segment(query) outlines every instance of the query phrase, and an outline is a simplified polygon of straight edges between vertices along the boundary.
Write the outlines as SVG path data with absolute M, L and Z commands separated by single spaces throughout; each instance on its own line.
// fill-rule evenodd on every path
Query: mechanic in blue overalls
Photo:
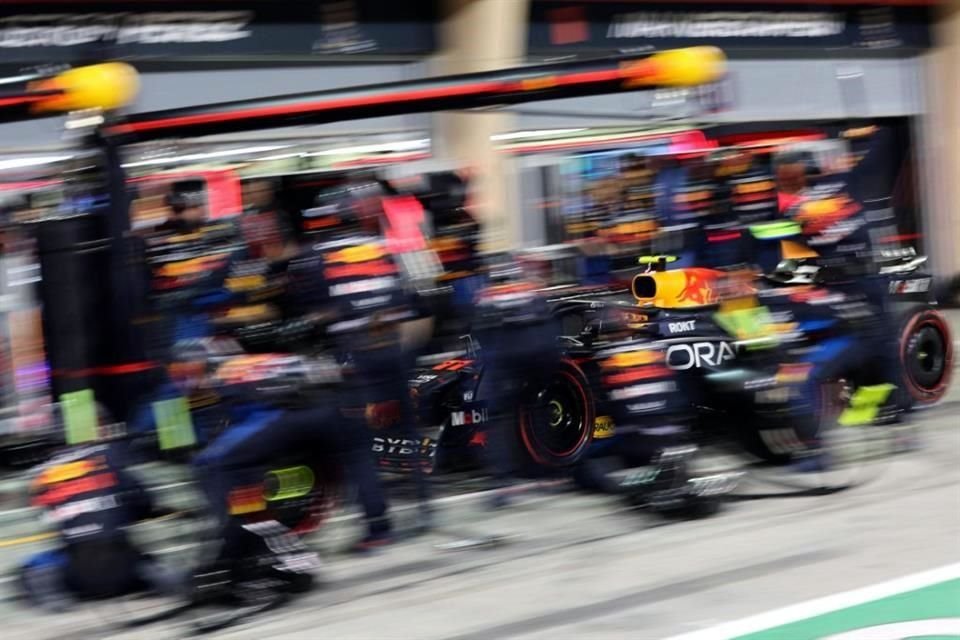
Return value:
M 516 435 L 521 404 L 530 402 L 529 389 L 543 389 L 557 368 L 561 354 L 557 339 L 560 329 L 540 289 L 542 285 L 509 256 L 502 256 L 502 260 L 490 267 L 488 284 L 478 292 L 476 299 L 474 329 L 479 341 L 484 370 L 478 396 L 488 408 L 487 442 L 484 450 L 487 464 L 493 475 L 496 490 L 491 505 L 494 509 L 509 503 L 509 484 L 520 468 L 519 443 Z M 546 407 L 534 405 L 528 407 L 534 420 L 546 420 Z
M 293 448 L 338 453 L 348 480 L 356 487 L 365 518 L 366 533 L 353 548 L 360 552 L 388 544 L 392 539 L 386 501 L 374 463 L 369 423 L 384 419 L 382 414 L 407 391 L 401 363 L 398 324 L 411 316 L 400 276 L 379 235 L 369 229 L 371 221 L 375 222 L 381 193 L 375 183 L 354 184 L 323 195 L 314 214 L 328 216 L 332 223 L 322 239 L 291 261 L 289 272 L 291 297 L 296 301 L 299 325 L 322 325 L 344 367 L 344 379 L 331 401 L 294 411 L 260 409 L 239 424 L 225 431 L 196 460 L 204 485 L 213 503 L 227 510 L 231 493 L 242 479 L 249 482 L 251 471 Z M 243 519 L 222 511 L 222 535 L 225 541 L 220 560 L 228 564 L 244 551 Z
M 156 341 L 160 359 L 166 361 L 172 348 L 179 340 L 203 338 L 212 334 L 211 312 L 228 305 L 233 296 L 223 285 L 232 267 L 245 251 L 242 239 L 235 225 L 228 221 L 212 222 L 207 220 L 205 194 L 201 181 L 184 180 L 174 184 L 167 198 L 171 217 L 151 230 L 146 239 L 148 263 L 151 269 L 151 298 L 156 312 L 162 316 L 159 325 L 160 333 Z
M 129 470 L 125 443 L 117 441 L 86 444 L 68 449 L 38 468 L 31 481 L 32 504 L 45 509 L 46 519 L 54 523 L 58 531 L 57 548 L 33 555 L 20 569 L 20 584 L 30 603 L 56 612 L 67 608 L 76 600 L 114 597 L 151 589 L 169 594 L 175 592 L 183 584 L 182 577 L 164 567 L 134 545 L 126 532 L 127 527 L 154 514 L 154 505 L 145 487 Z
M 849 172 L 840 167 L 821 167 L 807 157 L 804 187 L 782 212 L 783 216 L 800 224 L 802 229 L 800 238 L 805 246 L 817 253 L 815 262 L 820 268 L 817 278 L 819 282 L 855 300 L 862 297 L 877 310 L 872 322 L 860 328 L 857 343 L 860 353 L 878 355 L 881 370 L 878 382 L 897 383 L 899 379 L 897 334 L 890 305 L 887 280 L 878 273 L 873 235 L 878 222 L 892 220 L 892 212 L 870 210 L 853 195 L 848 187 Z M 907 394 L 898 389 L 893 391 L 882 414 L 885 421 L 898 421 L 905 406 Z M 854 361 L 854 357 L 843 355 L 847 362 Z M 795 156 L 790 156 L 791 161 L 800 162 Z

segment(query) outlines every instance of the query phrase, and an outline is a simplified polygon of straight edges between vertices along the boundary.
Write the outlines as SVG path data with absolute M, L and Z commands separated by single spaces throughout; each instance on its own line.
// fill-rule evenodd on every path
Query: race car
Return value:
M 700 432 L 709 437 L 734 435 L 750 452 L 768 461 L 784 462 L 816 440 L 828 421 L 837 419 L 855 389 L 880 385 L 877 348 L 887 344 L 876 304 L 862 295 L 831 289 L 827 270 L 811 259 L 793 261 L 757 283 L 739 280 L 733 291 L 728 271 L 699 268 L 666 269 L 676 257 L 659 256 L 640 259 L 649 269 L 633 278 L 631 302 L 618 292 L 565 296 L 552 301 L 564 324 L 569 354 L 578 368 L 588 368 L 595 350 L 614 337 L 606 334 L 610 326 L 627 327 L 636 335 L 666 342 L 666 365 L 685 374 L 690 404 L 698 408 Z M 936 402 L 946 391 L 952 366 L 952 345 L 947 324 L 930 295 L 930 276 L 918 270 L 924 259 L 906 251 L 881 255 L 877 274 L 889 294 L 887 312 L 897 325 L 897 375 L 903 389 L 900 408 Z M 589 387 L 587 404 L 597 417 L 591 439 L 610 434 L 616 429 Z

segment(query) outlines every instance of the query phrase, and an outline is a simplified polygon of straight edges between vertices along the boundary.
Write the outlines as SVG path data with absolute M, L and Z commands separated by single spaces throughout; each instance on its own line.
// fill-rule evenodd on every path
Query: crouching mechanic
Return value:
M 216 564 L 232 570 L 251 554 L 251 544 L 264 547 L 256 538 L 265 530 L 266 514 L 239 513 L 231 507 L 235 497 L 262 480 L 263 466 L 295 451 L 337 455 L 348 481 L 354 485 L 365 516 L 367 532 L 354 548 L 361 551 L 390 542 L 391 529 L 386 503 L 374 463 L 367 416 L 379 413 L 384 404 L 406 394 L 406 379 L 401 370 L 396 322 L 406 317 L 397 270 L 378 236 L 363 229 L 360 209 L 372 205 L 364 198 L 376 196 L 359 185 L 324 197 L 336 228 L 289 264 L 289 291 L 296 304 L 297 317 L 290 321 L 298 327 L 324 326 L 343 365 L 343 379 L 334 394 L 293 410 L 265 405 L 252 408 L 204 450 L 196 460 L 203 485 L 221 516 L 221 552 Z M 273 530 L 286 537 L 290 532 L 274 526 Z M 299 566 L 290 573 L 301 573 Z
M 29 602 L 51 610 L 63 610 L 74 600 L 115 597 L 145 590 L 172 593 L 183 583 L 174 572 L 166 569 L 132 543 L 124 528 L 153 515 L 154 508 L 147 490 L 127 468 L 126 454 L 122 443 L 114 442 L 77 447 L 59 455 L 39 468 L 31 483 L 32 504 L 44 508 L 46 517 L 58 528 L 58 543 L 55 549 L 39 553 L 30 558 L 20 570 L 20 582 Z

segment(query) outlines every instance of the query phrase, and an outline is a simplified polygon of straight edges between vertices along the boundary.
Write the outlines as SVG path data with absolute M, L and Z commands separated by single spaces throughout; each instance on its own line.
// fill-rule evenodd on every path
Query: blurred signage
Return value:
M 258 56 L 301 59 L 321 55 L 379 54 L 384 55 L 423 55 L 434 51 L 436 39 L 434 33 L 435 14 L 430 3 L 382 3 L 377 0 L 334 0 L 322 2 L 304 2 L 239 0 L 235 2 L 168 2 L 153 4 L 94 1 L 87 3 L 68 2 L 27 5 L 0 4 L 0 62 L 25 64 L 74 62 L 78 60 L 111 58 L 176 60 L 180 58 L 225 60 Z
M 532 0 L 528 47 L 531 53 L 547 53 L 562 50 L 643 50 L 702 44 L 715 44 L 728 49 L 796 48 L 809 47 L 874 49 L 925 48 L 930 46 L 929 8 L 922 6 L 863 6 L 758 4 L 582 2 L 554 0 Z

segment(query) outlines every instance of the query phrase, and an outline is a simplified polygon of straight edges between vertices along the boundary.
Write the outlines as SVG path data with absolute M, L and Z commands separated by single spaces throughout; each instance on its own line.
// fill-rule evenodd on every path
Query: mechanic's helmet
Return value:
M 206 217 L 207 196 L 202 180 L 183 180 L 174 184 L 166 199 L 167 203 L 177 220 L 190 225 L 198 225 L 203 222 Z M 192 213 L 188 216 L 184 215 L 187 211 Z
M 315 206 L 303 212 L 304 231 L 310 234 L 323 237 L 330 237 L 349 234 L 363 230 L 379 232 L 379 223 L 382 212 L 381 200 L 386 194 L 385 186 L 374 180 L 364 180 L 356 179 L 348 183 L 322 192 L 316 197 Z
M 181 340 L 176 342 L 172 350 L 172 357 L 168 370 L 171 380 L 181 391 L 188 392 L 201 386 L 218 361 L 230 356 L 242 353 L 242 349 L 234 340 L 229 338 L 218 337 Z
M 430 210 L 436 215 L 442 215 L 449 212 L 453 212 L 466 206 L 469 184 L 466 178 L 458 172 L 454 171 L 433 172 L 425 176 L 426 188 L 419 194 L 419 198 L 425 207 Z
M 302 214 L 303 222 L 303 232 L 315 236 L 326 236 L 332 234 L 345 225 L 349 223 L 349 210 L 347 202 L 348 197 L 346 188 L 342 186 L 325 190 L 316 197 L 314 207 L 304 210 Z

